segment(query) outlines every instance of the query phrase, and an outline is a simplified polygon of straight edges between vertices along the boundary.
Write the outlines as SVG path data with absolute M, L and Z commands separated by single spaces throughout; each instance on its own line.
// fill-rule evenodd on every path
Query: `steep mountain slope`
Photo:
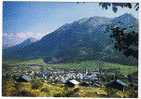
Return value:
M 25 40 L 21 43 L 13 47 L 21 48 L 25 48 L 24 47 L 29 45 L 37 41 L 35 38 L 29 38 Z
M 8 50 L 9 53 L 16 52 L 18 50 L 20 50 L 29 45 L 37 41 L 35 38 L 29 38 L 25 40 L 21 43 L 11 47 L 9 47 L 3 50 L 5 54 L 5 50 L 7 52 Z
M 111 19 L 103 17 L 93 17 L 81 19 L 72 23 L 64 25 L 55 31 L 45 36 L 40 40 L 36 42 L 18 49 L 16 48 L 13 50 L 8 49 L 4 50 L 4 52 L 3 56 L 5 59 L 10 58 L 35 58 L 40 57 L 48 59 L 46 60 L 57 61 L 61 61 L 81 59 L 93 59 L 109 61 L 116 62 L 121 62 L 117 60 L 122 58 L 123 63 L 128 64 L 129 60 L 120 53 L 118 52 L 114 49 L 112 41 L 110 37 L 111 33 L 106 31 L 106 27 L 109 25 L 121 25 L 122 27 L 126 27 L 131 24 L 134 24 L 136 28 L 137 26 L 137 20 L 132 16 L 128 14 L 123 15 L 113 19 Z M 129 22 L 127 22 L 126 23 L 127 17 Z

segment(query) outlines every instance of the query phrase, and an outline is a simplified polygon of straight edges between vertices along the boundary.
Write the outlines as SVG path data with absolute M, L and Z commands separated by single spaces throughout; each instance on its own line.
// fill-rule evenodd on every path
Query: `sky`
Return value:
M 138 12 L 133 9 L 130 10 L 126 8 L 119 8 L 117 13 L 114 13 L 111 9 L 105 10 L 101 8 L 98 4 L 99 3 L 61 3 L 43 2 L 4 2 L 3 5 L 3 36 L 6 37 L 6 41 L 10 41 L 8 39 L 12 38 L 13 39 L 15 38 L 18 43 L 18 40 L 22 41 L 27 38 L 32 37 L 39 39 L 45 35 L 52 32 L 61 26 L 66 23 L 70 23 L 76 20 L 78 20 L 82 18 L 95 16 L 114 17 L 120 16 L 121 15 L 125 13 L 129 13 L 136 17 L 137 17 Z

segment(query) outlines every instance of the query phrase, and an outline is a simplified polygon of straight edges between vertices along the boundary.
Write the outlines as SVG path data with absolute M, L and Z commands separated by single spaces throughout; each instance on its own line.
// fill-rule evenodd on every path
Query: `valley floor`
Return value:
M 46 64 L 41 60 L 43 59 L 36 59 L 34 60 L 25 60 L 27 61 L 15 60 L 5 61 L 3 62 L 2 75 L 2 95 L 5 96 L 37 96 L 58 97 L 137 97 L 138 95 L 138 88 L 137 90 L 138 84 L 138 77 L 137 66 L 130 66 L 118 64 L 109 63 L 91 60 L 92 61 L 84 61 L 71 63 L 57 64 Z M 118 80 L 122 81 L 128 85 L 125 90 L 121 90 L 110 87 L 111 88 L 108 88 L 104 85 L 116 79 L 120 79 Z M 73 79 L 81 83 L 76 87 L 77 86 L 72 87 L 68 87 L 65 83 L 62 83 L 67 79 Z M 26 80 L 27 81 L 22 81 L 16 80 L 20 77 L 23 76 L 24 74 L 24 80 Z

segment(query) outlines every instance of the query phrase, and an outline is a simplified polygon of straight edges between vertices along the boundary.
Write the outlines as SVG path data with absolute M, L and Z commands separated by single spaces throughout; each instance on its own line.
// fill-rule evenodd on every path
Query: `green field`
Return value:
M 52 64 L 47 64 L 41 59 L 35 59 L 31 60 L 14 60 L 4 61 L 3 63 L 9 64 L 10 65 L 25 64 L 38 64 L 43 65 L 43 68 L 53 67 L 54 68 L 58 68 L 73 69 L 86 69 L 84 68 L 92 70 L 93 68 L 93 70 L 97 68 L 99 66 L 103 68 L 104 69 L 120 69 L 120 72 L 125 75 L 128 74 L 130 74 L 137 71 L 138 69 L 138 67 L 136 66 L 131 66 L 118 64 L 112 63 L 103 62 L 99 62 L 92 60 L 83 61 L 68 63 Z

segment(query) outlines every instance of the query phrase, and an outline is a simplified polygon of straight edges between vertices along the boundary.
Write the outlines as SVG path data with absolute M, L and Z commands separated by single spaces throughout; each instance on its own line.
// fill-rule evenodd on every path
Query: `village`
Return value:
M 105 69 L 99 66 L 96 67 L 91 69 L 87 68 L 78 69 L 70 68 L 53 67 L 39 64 L 23 64 L 11 65 L 3 64 L 3 73 L 2 77 L 4 86 L 3 88 L 4 92 L 3 95 L 7 94 L 19 96 L 39 96 L 39 94 L 42 94 L 42 90 L 45 90 L 43 91 L 46 97 L 46 95 L 52 96 L 56 96 L 56 94 L 60 96 L 80 96 L 84 94 L 86 94 L 83 96 L 87 96 L 91 95 L 86 92 L 90 91 L 94 93 L 93 95 L 99 96 L 105 96 L 112 95 L 112 92 L 116 93 L 117 92 L 121 92 L 125 95 L 120 97 L 128 97 L 129 95 L 125 96 L 126 94 L 124 93 L 133 92 L 131 93 L 132 97 L 137 96 L 138 84 L 137 72 L 134 73 L 129 75 L 125 75 L 120 72 L 120 68 L 117 68 Z M 99 90 L 96 94 L 92 91 L 97 91 L 95 90 Z M 38 89 L 38 95 L 33 91 L 37 91 Z M 58 90 L 60 90 L 59 93 L 56 89 L 56 88 L 60 88 Z M 15 90 L 11 90 L 12 87 Z M 85 93 L 82 92 L 84 89 Z M 53 95 L 48 95 L 51 94 Z
M 31 70 L 33 69 L 28 69 L 24 71 L 22 71 L 22 74 L 18 74 L 14 79 L 18 82 L 29 82 L 33 79 L 40 79 L 44 81 L 45 82 L 61 84 L 64 84 L 69 86 L 73 86 L 78 85 L 88 87 L 103 87 L 103 86 L 117 89 L 122 91 L 127 88 L 132 83 L 133 85 L 133 82 L 136 89 L 137 87 L 137 79 L 135 79 L 129 75 L 124 75 L 120 74 L 119 70 L 117 69 L 107 69 L 97 68 L 94 70 L 87 69 L 79 70 L 73 69 L 57 68 L 53 68 L 49 67 L 49 68 L 45 70 L 35 71 Z M 39 66 L 43 66 L 41 65 L 35 64 L 31 64 L 25 65 L 27 64 L 22 64 L 22 66 L 32 67 Z M 21 65 L 17 65 L 18 68 Z

